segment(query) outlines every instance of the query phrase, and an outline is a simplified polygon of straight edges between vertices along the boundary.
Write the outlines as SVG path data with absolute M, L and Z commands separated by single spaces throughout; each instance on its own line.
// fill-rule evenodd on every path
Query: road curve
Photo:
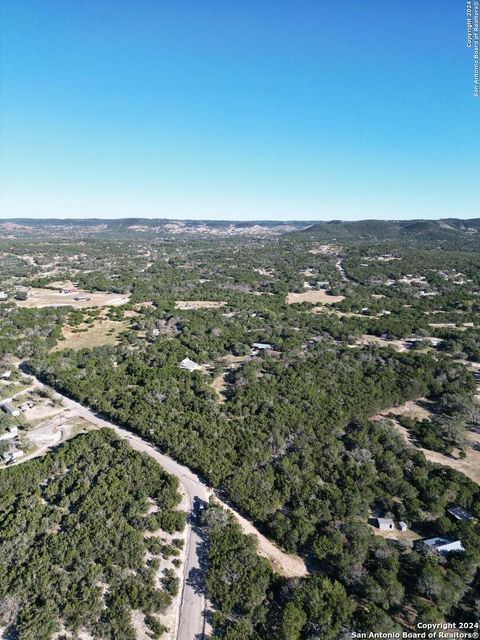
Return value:
M 58 392 L 28 372 L 28 376 L 33 379 L 39 388 L 48 389 L 56 398 L 60 399 L 65 407 L 74 410 L 79 416 L 99 427 L 106 427 L 114 430 L 118 436 L 127 441 L 131 447 L 140 452 L 145 453 L 155 460 L 169 473 L 176 476 L 185 489 L 191 511 L 195 498 L 206 503 L 215 492 L 209 487 L 192 471 L 161 452 L 139 436 L 109 421 L 99 417 L 94 411 Z M 193 527 L 188 523 L 186 554 L 184 568 L 180 614 L 176 631 L 174 637 L 178 640 L 200 640 L 204 638 L 204 627 L 205 595 L 188 578 L 194 573 L 200 571 L 200 551 L 202 540 Z M 302 577 L 308 574 L 304 561 L 298 556 L 286 554 L 257 530 L 252 523 L 242 516 L 231 507 L 215 496 L 216 502 L 234 516 L 244 532 L 256 536 L 258 543 L 257 552 L 269 560 L 274 571 L 287 577 Z

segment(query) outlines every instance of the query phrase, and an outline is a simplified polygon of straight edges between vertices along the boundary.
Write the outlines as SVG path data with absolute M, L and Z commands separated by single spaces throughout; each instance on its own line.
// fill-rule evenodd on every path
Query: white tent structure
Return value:
M 180 362 L 180 368 L 190 371 L 193 371 L 201 369 L 200 365 L 189 358 L 187 357 Z

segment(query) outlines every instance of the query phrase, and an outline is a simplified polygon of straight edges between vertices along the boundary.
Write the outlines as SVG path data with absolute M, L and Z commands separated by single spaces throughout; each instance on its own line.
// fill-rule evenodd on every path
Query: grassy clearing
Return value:
M 116 344 L 118 337 L 127 327 L 129 323 L 122 321 L 115 321 L 106 319 L 102 319 L 91 325 L 82 324 L 74 328 L 67 326 L 63 328 L 62 333 L 63 339 L 54 347 L 53 351 L 57 351 L 67 349 L 79 350 L 85 348 L 91 348 L 108 344 Z

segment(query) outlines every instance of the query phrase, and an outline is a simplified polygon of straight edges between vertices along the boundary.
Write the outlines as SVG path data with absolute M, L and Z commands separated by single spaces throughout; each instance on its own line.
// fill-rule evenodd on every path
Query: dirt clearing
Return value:
M 422 452 L 429 461 L 435 463 L 450 467 L 462 473 L 476 483 L 480 485 L 480 451 L 468 446 L 465 459 L 455 458 L 444 455 L 439 452 L 429 450 L 421 448 Z M 468 438 L 473 443 L 480 443 L 480 435 L 473 433 L 468 433 Z
M 339 245 L 323 244 L 315 244 L 312 249 L 308 250 L 308 253 L 315 255 L 335 255 L 340 249 Z
M 375 345 L 381 347 L 393 346 L 396 349 L 401 352 L 406 352 L 409 350 L 405 343 L 405 340 L 390 340 L 381 338 L 377 336 L 365 334 L 355 341 L 355 344 L 349 346 L 362 346 Z
M 370 419 L 377 420 L 387 417 L 392 414 L 396 416 L 405 416 L 409 418 L 419 420 L 430 419 L 433 412 L 431 407 L 432 403 L 425 398 L 414 401 L 408 401 L 401 405 L 388 408 L 377 414 Z
M 445 455 L 439 452 L 416 446 L 413 438 L 408 430 L 399 424 L 397 420 L 393 418 L 391 422 L 394 427 L 402 436 L 407 446 L 413 447 L 422 452 L 427 460 L 434 463 L 449 467 L 457 471 L 462 473 L 476 483 L 480 485 L 480 434 L 473 431 L 466 432 L 469 445 L 466 450 L 466 458 Z M 380 420 L 388 417 L 389 414 L 400 415 L 406 416 L 412 419 L 420 420 L 429 419 L 433 413 L 429 408 L 429 401 L 423 398 L 417 401 L 408 401 L 403 405 L 387 409 L 377 414 L 370 419 L 375 420 Z
M 324 290 L 310 290 L 300 293 L 295 293 L 291 292 L 287 294 L 287 303 L 291 304 L 307 302 L 316 304 L 319 303 L 329 305 L 344 300 L 346 296 L 336 295 L 330 295 Z
M 225 402 L 225 398 L 224 394 L 227 388 L 227 384 L 225 378 L 226 372 L 221 373 L 221 374 L 214 378 L 211 384 L 212 389 L 217 393 L 218 402 L 223 403 Z
M 254 525 L 232 509 L 227 504 L 221 504 L 223 508 L 233 513 L 244 534 L 249 535 L 253 535 L 256 539 L 258 544 L 257 549 L 257 553 L 268 560 L 271 564 L 273 569 L 276 573 L 285 577 L 305 577 L 308 573 L 304 560 L 300 557 L 292 554 L 288 554 L 277 547 L 274 543 L 258 532 Z
M 211 381 L 210 385 L 217 395 L 218 402 L 222 403 L 225 402 L 225 392 L 229 385 L 228 384 L 227 379 L 228 374 L 236 369 L 242 364 L 252 359 L 252 355 L 236 356 L 230 354 L 220 359 L 220 361 L 224 366 L 224 370 Z
M 187 301 L 179 300 L 175 302 L 175 308 L 181 310 L 199 309 L 208 308 L 220 308 L 226 305 L 226 302 L 216 301 L 203 301 L 199 300 Z
M 369 527 L 373 532 L 375 536 L 381 537 L 387 540 L 393 540 L 400 541 L 402 540 L 408 542 L 408 541 L 412 542 L 421 538 L 421 536 L 413 531 L 409 529 L 406 531 L 402 531 L 398 529 L 392 530 L 381 530 L 377 527 L 369 523 Z
M 14 300 L 18 306 L 28 308 L 39 308 L 49 306 L 71 306 L 75 308 L 82 308 L 108 306 L 119 306 L 127 303 L 129 299 L 128 295 L 117 294 L 98 292 L 91 293 L 87 291 L 79 290 L 68 293 L 62 293 L 61 291 L 42 288 L 30 288 L 27 292 L 27 299 L 23 301 Z

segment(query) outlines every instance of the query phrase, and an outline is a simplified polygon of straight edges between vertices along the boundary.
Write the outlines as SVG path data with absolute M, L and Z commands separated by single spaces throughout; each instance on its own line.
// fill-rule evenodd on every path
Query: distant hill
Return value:
M 394 242 L 407 243 L 413 245 L 425 243 L 438 243 L 439 246 L 460 244 L 467 245 L 478 245 L 480 241 L 480 218 L 464 220 L 452 219 L 437 220 L 407 220 L 397 221 L 367 220 L 351 222 L 334 221 L 325 223 L 315 224 L 300 232 L 302 236 L 320 241 L 349 243 L 357 241 L 380 242 Z

